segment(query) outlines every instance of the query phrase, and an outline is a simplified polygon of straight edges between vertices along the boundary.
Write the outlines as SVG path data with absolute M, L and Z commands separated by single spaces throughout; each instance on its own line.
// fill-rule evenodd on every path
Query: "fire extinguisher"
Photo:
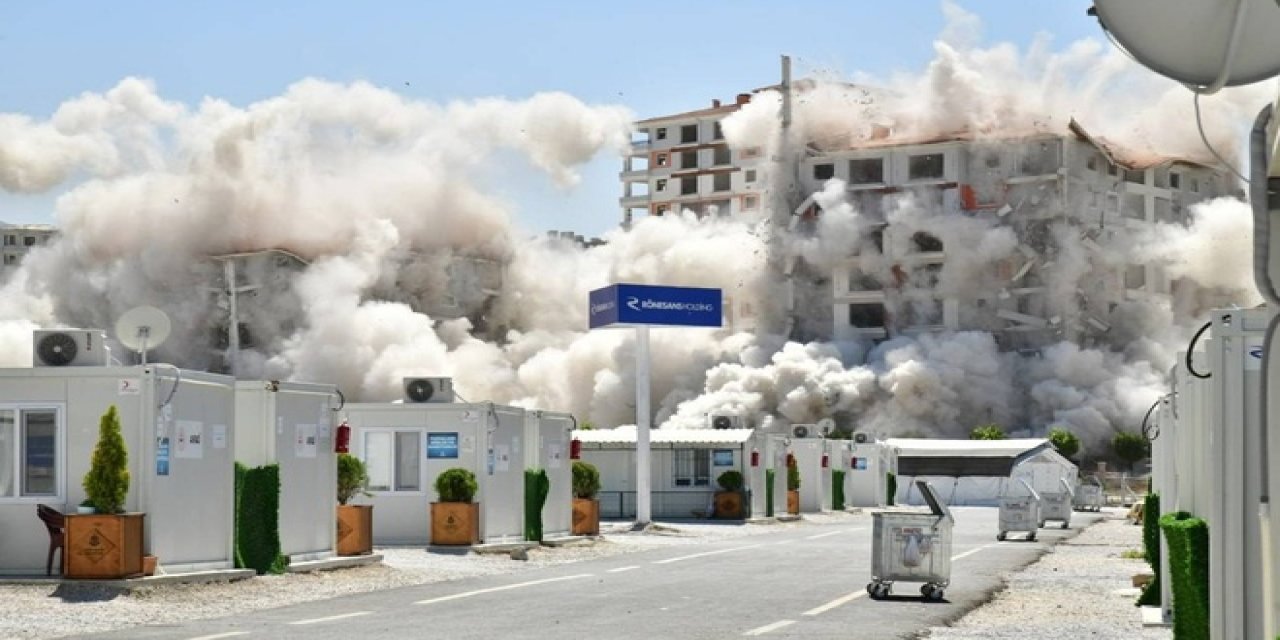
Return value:
M 829 454 L 823 453 L 821 460 L 821 468 L 829 468 Z
M 753 449 L 750 456 L 750 466 L 754 468 L 759 466 L 760 460 L 760 454 L 758 449 Z
M 350 433 L 351 429 L 346 420 L 343 420 L 336 429 L 335 438 L 335 453 L 349 453 Z
M 570 460 L 577 460 L 581 459 L 581 447 L 582 443 L 579 439 L 575 438 L 571 440 L 570 447 Z

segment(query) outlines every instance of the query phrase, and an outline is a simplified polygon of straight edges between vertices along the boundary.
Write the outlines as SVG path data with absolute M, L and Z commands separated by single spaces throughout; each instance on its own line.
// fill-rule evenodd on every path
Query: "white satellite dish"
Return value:
M 141 354 L 143 366 L 147 363 L 147 351 L 161 345 L 171 333 L 171 322 L 167 314 L 157 308 L 150 306 L 140 306 L 126 312 L 116 321 L 115 330 L 117 340 L 126 347 Z
M 1280 48 L 1275 45 L 1280 29 L 1280 8 L 1275 0 L 1094 0 L 1094 10 L 1103 28 L 1121 48 L 1139 62 L 1157 73 L 1210 93 L 1224 86 L 1233 86 L 1258 82 L 1280 74 Z

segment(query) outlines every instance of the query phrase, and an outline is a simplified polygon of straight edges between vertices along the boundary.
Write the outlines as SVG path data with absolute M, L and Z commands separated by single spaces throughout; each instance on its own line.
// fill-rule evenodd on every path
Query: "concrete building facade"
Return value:
M 34 248 L 47 245 L 57 232 L 55 226 L 43 224 L 12 224 L 0 222 L 0 282 L 6 280 L 18 267 L 27 254 Z

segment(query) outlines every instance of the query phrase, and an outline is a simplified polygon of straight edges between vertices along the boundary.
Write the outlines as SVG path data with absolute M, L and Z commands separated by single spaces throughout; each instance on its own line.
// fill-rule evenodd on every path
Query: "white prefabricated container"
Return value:
M 1051 493 L 1041 493 L 1041 526 L 1049 520 L 1061 522 L 1061 529 L 1068 529 L 1073 511 L 1074 489 L 1066 479 L 1060 479 L 1059 490 Z
M 822 457 L 825 450 L 825 440 L 821 438 L 811 437 L 809 438 L 791 438 L 790 452 L 794 455 L 800 473 L 801 483 L 799 488 L 800 508 L 801 513 L 821 512 L 830 508 L 829 488 L 830 484 L 830 476 L 826 469 L 822 467 Z M 783 480 L 785 484 L 785 474 Z
M 336 540 L 336 456 L 333 439 L 335 411 L 341 403 L 334 385 L 264 381 L 237 381 L 236 386 L 235 457 L 238 462 L 253 467 L 274 463 L 279 465 L 280 488 L 278 529 L 282 553 L 295 562 L 324 559 L 334 556 Z
M 887 473 L 895 471 L 892 465 L 893 449 L 883 442 L 866 442 L 864 443 L 851 443 L 851 448 L 848 454 L 848 470 L 846 474 L 846 502 L 848 507 L 884 507 L 887 501 Z
M 1026 494 L 1007 493 L 1000 497 L 999 503 L 997 540 L 1004 541 L 1010 532 L 1025 532 L 1027 541 L 1034 541 L 1042 519 L 1041 506 L 1041 497 L 1030 484 L 1020 478 L 1016 482 L 1026 489 Z
M 430 503 L 438 500 L 433 484 L 438 475 L 449 468 L 460 467 L 474 472 L 479 488 L 474 500 L 480 504 L 480 536 L 482 544 L 523 540 L 523 493 L 525 410 L 486 403 L 350 403 L 342 411 L 352 430 L 351 452 L 364 461 L 369 472 L 371 497 L 357 502 L 373 505 L 373 535 L 375 544 L 427 544 L 430 538 Z
M 893 583 L 900 581 L 921 583 L 920 592 L 927 600 L 941 600 L 950 581 L 953 516 L 928 482 L 917 481 L 917 487 L 928 505 L 928 510 L 900 508 L 873 511 L 873 539 L 871 580 L 866 589 L 873 599 L 881 599 L 891 594 Z
M 131 481 L 125 504 L 127 512 L 145 512 L 144 551 L 157 557 L 162 570 L 169 573 L 233 568 L 234 436 L 234 381 L 231 377 L 183 370 L 164 364 L 130 367 L 46 367 L 26 369 L 0 369 L 0 572 L 8 574 L 43 574 L 50 538 L 35 512 L 38 503 L 69 513 L 85 498 L 81 483 L 98 440 L 100 418 L 112 404 L 117 407 L 127 451 Z
M 542 511 L 543 538 L 561 537 L 569 535 L 572 523 L 572 462 L 570 458 L 571 433 L 574 426 L 574 420 L 570 414 L 541 411 L 527 411 L 525 415 L 526 468 L 546 470 L 549 481 L 549 493 Z

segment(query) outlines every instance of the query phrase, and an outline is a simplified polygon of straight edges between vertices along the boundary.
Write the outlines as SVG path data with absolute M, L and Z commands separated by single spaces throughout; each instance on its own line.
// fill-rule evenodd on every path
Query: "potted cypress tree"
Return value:
M 479 543 L 479 505 L 473 501 L 478 485 L 474 473 L 464 468 L 451 468 L 441 473 L 436 479 L 434 485 L 439 501 L 431 503 L 431 543 L 437 545 L 469 545 Z
M 789 453 L 786 458 L 787 468 L 787 512 L 792 515 L 798 515 L 800 512 L 800 504 L 799 489 L 801 485 L 801 478 L 796 459 L 793 454 Z
M 724 471 L 716 480 L 721 490 L 716 492 L 714 496 L 714 517 L 728 519 L 741 519 L 745 516 L 743 507 L 744 503 L 743 494 L 744 481 L 741 472 L 734 470 Z
M 337 554 L 341 556 L 365 555 L 372 553 L 372 505 L 354 505 L 348 503 L 356 497 L 370 495 L 367 491 L 368 478 L 366 466 L 360 459 L 347 453 L 339 453 L 337 457 L 337 498 L 339 505 L 337 509 Z
M 68 514 L 66 518 L 65 575 L 70 578 L 117 579 L 143 574 L 143 536 L 144 514 L 124 512 L 130 481 L 128 458 L 117 408 L 112 404 L 100 420 L 98 441 L 93 452 L 90 469 L 83 478 L 82 485 L 95 514 Z
M 573 463 L 572 472 L 572 481 L 573 501 L 571 533 L 575 535 L 599 535 L 599 504 L 596 497 L 600 489 L 600 478 L 598 470 L 594 465 L 579 460 Z

